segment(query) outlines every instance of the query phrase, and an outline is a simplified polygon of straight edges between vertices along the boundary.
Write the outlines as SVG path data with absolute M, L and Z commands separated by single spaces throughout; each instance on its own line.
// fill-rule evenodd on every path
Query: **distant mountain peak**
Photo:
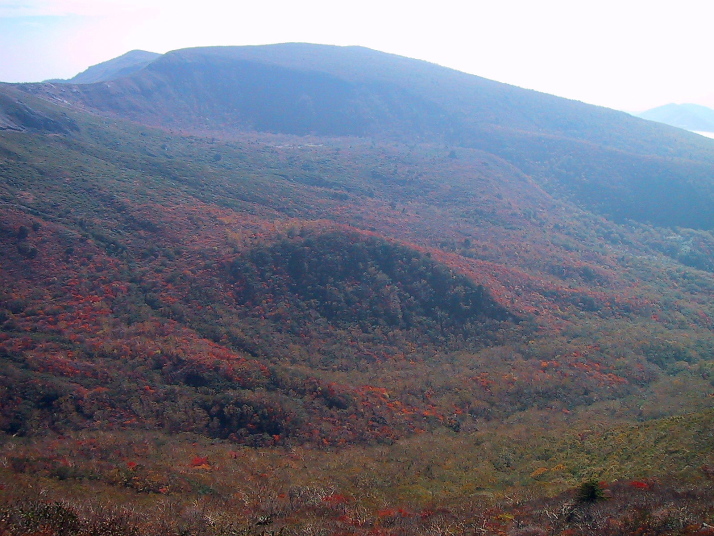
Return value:
M 687 130 L 697 132 L 714 132 L 714 110 L 702 105 L 689 103 L 679 104 L 672 103 L 651 109 L 635 115 L 641 118 L 666 124 Z
M 162 55 L 161 54 L 140 50 L 133 50 L 115 58 L 92 66 L 68 80 L 56 80 L 56 82 L 79 84 L 87 84 L 108 81 L 130 75 L 140 70 Z

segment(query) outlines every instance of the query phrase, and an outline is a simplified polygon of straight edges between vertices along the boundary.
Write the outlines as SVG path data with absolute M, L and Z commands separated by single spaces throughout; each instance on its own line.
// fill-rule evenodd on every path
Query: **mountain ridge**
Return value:
M 280 134 L 372 137 L 407 142 L 430 142 L 482 150 L 500 156 L 560 195 L 572 197 L 585 207 L 613 218 L 701 228 L 714 228 L 714 194 L 709 187 L 709 168 L 714 162 L 714 144 L 705 138 L 619 112 L 510 86 L 429 63 L 362 48 L 292 43 L 249 47 L 215 47 L 178 50 L 164 54 L 136 73 L 109 82 L 75 85 L 19 85 L 21 89 L 55 101 L 156 126 L 211 135 L 257 131 Z

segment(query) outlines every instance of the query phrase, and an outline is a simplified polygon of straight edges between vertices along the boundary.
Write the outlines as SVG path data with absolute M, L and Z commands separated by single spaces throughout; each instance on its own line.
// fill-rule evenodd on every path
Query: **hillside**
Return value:
M 286 46 L 168 53 L 129 77 L 106 83 L 75 85 L 0 85 L 0 458 L 0 530 L 10 534 L 141 534 L 344 534 L 520 533 L 588 534 L 596 529 L 626 535 L 644 527 L 680 527 L 672 534 L 698 534 L 714 521 L 711 505 L 714 281 L 714 236 L 698 225 L 707 219 L 711 145 L 700 137 L 602 110 L 363 49 Z M 276 91 L 293 92 L 295 75 L 305 80 L 301 91 L 330 89 L 314 102 L 326 125 L 375 129 L 368 133 L 238 128 L 220 108 L 239 83 L 274 81 L 266 72 L 286 77 Z M 597 171 L 618 191 L 627 192 L 626 172 L 646 189 L 659 182 L 672 218 L 693 223 L 672 229 L 647 223 L 651 208 L 620 195 L 606 217 L 569 192 L 601 192 L 588 182 L 559 186 L 579 166 Z M 605 505 L 568 507 L 581 483 L 606 479 L 614 501 Z M 436 107 L 454 114 L 471 140 L 446 144 Z M 291 101 L 252 88 L 255 117 L 267 117 L 269 105 L 292 111 Z M 341 83 L 355 89 L 334 94 L 362 104 L 351 126 L 336 119 L 346 102 L 327 99 Z M 539 132 L 534 117 L 559 110 L 574 114 L 571 133 L 554 118 Z M 207 83 L 225 60 L 225 94 L 213 96 Z M 198 124 L 190 99 L 216 109 Z M 401 78 L 399 105 L 378 113 Z M 490 118 L 476 119 L 476 100 L 491 101 Z M 425 90 L 429 80 L 445 84 L 454 91 Z M 667 151 L 686 151 L 686 157 L 666 157 Z M 472 93 L 461 110 L 454 103 Z M 607 511 L 607 523 L 592 512 Z

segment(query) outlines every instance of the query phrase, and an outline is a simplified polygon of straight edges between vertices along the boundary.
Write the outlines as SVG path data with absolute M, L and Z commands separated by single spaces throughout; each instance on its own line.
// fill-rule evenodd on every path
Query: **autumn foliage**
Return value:
M 697 468 L 712 466 L 710 436 L 714 368 L 712 240 L 709 232 L 610 220 L 574 205 L 547 181 L 539 182 L 482 150 L 423 143 L 247 134 L 221 138 L 184 135 L 67 111 L 75 127 L 53 132 L 0 131 L 0 534 L 266 534 L 340 534 L 708 534 L 712 523 L 710 478 Z M 576 501 L 578 485 L 608 480 L 607 501 Z M 117 498 L 117 509 L 100 510 L 103 495 Z

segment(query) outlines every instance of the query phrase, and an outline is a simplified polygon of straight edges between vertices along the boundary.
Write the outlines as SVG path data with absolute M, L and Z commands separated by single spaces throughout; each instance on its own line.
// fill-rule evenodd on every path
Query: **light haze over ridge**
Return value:
M 359 3 L 338 3 L 321 0 L 223 3 L 211 0 L 193 4 L 161 0 L 0 0 L 0 80 L 7 82 L 30 82 L 56 78 L 70 78 L 90 66 L 138 49 L 161 53 L 185 47 L 303 42 L 362 46 L 428 61 L 487 78 L 593 104 L 631 111 L 640 111 L 671 102 L 691 102 L 714 108 L 714 72 L 709 67 L 708 56 L 711 46 L 709 5 L 703 1 L 685 0 L 678 3 L 636 0 L 588 2 L 519 0 L 459 2 L 364 1 Z

